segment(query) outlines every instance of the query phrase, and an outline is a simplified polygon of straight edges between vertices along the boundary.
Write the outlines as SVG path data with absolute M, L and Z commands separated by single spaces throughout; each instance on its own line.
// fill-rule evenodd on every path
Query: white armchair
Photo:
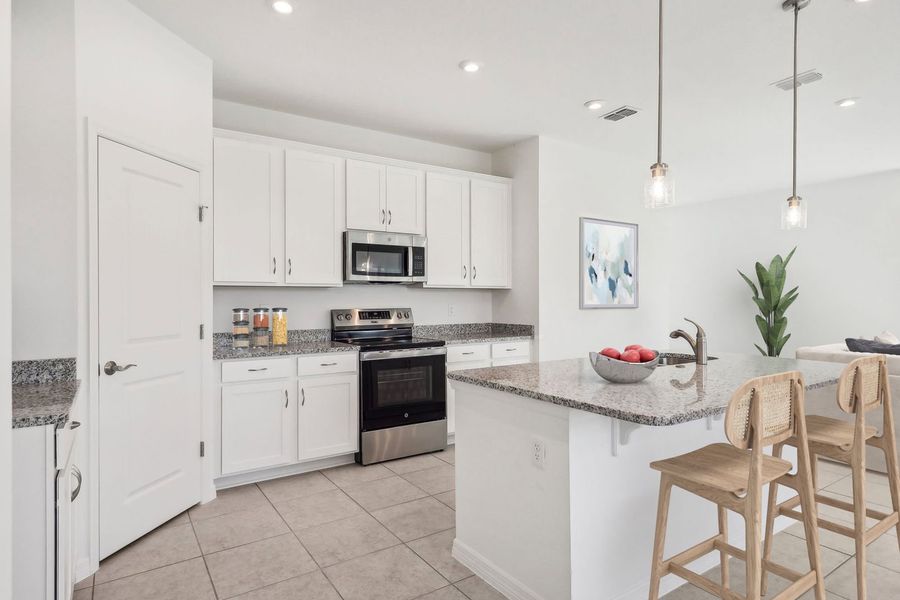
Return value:
M 857 358 L 868 355 L 868 353 L 852 352 L 848 350 L 844 342 L 827 345 L 797 348 L 796 358 L 829 362 L 848 363 Z M 807 392 L 806 413 L 815 414 L 852 421 L 852 417 L 841 410 L 837 404 L 835 386 Z M 900 414 L 900 355 L 886 355 L 894 414 Z M 884 456 L 880 449 L 870 447 L 867 452 L 866 465 L 868 469 L 882 472 L 886 471 Z M 870 413 L 868 425 L 877 426 L 880 434 L 883 421 L 881 409 Z

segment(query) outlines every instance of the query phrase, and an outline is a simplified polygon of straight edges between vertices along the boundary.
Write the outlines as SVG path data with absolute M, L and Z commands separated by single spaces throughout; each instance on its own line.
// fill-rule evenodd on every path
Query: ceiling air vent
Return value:
M 637 114 L 638 109 L 628 106 L 623 106 L 599 117 L 605 120 L 612 121 L 619 121 L 623 119 Z
M 797 87 L 815 82 L 820 80 L 824 77 L 822 74 L 814 69 L 812 69 L 797 74 Z M 791 91 L 793 88 L 793 76 L 774 82 L 771 85 L 785 91 Z

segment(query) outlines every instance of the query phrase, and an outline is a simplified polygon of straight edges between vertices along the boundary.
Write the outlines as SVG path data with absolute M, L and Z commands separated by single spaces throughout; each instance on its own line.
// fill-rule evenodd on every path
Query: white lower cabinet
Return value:
M 292 386 L 289 380 L 270 381 L 222 386 L 222 473 L 227 474 L 281 465 L 296 461 L 296 408 L 292 400 Z
M 446 395 L 447 411 L 447 424 L 448 434 L 455 434 L 455 392 L 448 382 Z M 491 360 L 483 360 L 481 361 L 476 361 L 452 363 L 448 361 L 447 370 L 449 372 L 470 369 L 474 369 L 492 367 Z
M 308 460 L 349 453 L 357 451 L 359 434 L 358 423 L 359 413 L 357 375 L 353 374 L 321 375 L 301 378 L 298 383 L 300 402 L 298 421 L 298 441 L 299 461 Z

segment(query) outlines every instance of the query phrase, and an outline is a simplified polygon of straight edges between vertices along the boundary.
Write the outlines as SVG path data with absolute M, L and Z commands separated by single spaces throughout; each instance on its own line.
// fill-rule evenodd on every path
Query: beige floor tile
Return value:
M 82 588 L 74 591 L 73 600 L 92 600 L 93 596 L 93 590 L 92 586 L 87 588 Z
M 455 490 L 433 495 L 434 497 L 451 508 L 455 510 Z
M 826 470 L 820 470 L 818 474 L 816 485 L 816 490 L 822 490 L 846 478 L 848 475 L 840 474 Z
M 886 507 L 892 506 L 892 501 L 889 486 L 872 480 L 872 477 L 867 476 L 865 490 L 867 505 L 877 504 Z M 845 496 L 853 497 L 852 478 L 846 477 L 825 488 L 825 491 L 831 492 Z
M 215 499 L 210 502 L 191 508 L 188 512 L 192 521 L 197 521 L 239 511 L 266 505 L 268 501 L 255 484 L 242 486 L 218 491 Z
M 179 515 L 171 519 L 162 525 L 161 524 L 160 528 L 167 527 L 175 527 L 186 524 L 190 523 L 190 518 L 187 510 Z
M 819 528 L 818 532 L 820 545 L 824 548 L 832 549 L 847 555 L 851 555 L 855 554 L 855 543 L 853 539 L 830 531 Z M 785 532 L 798 538 L 805 539 L 805 532 L 802 523 L 798 522 L 784 530 Z
M 204 554 L 215 552 L 290 532 L 288 527 L 274 508 L 269 504 L 261 507 L 235 512 L 207 519 L 194 523 L 194 528 L 201 548 Z
M 427 496 L 425 492 L 398 476 L 393 476 L 387 478 L 345 486 L 343 490 L 365 509 L 371 511 Z
M 455 466 L 446 464 L 440 466 L 402 475 L 406 480 L 429 494 L 435 494 L 453 490 L 455 489 Z
M 345 562 L 325 569 L 326 575 L 345 600 L 410 600 L 447 586 L 448 582 L 408 548 L 401 545 Z
M 386 467 L 395 473 L 401 475 L 430 468 L 432 468 L 446 464 L 445 462 L 436 458 L 436 454 L 424 454 L 382 463 Z
M 329 490 L 336 489 L 335 485 L 327 478 L 319 472 L 308 473 L 275 479 L 258 483 L 259 487 L 262 491 L 273 503 L 301 497 Z
M 473 576 L 455 584 L 457 588 L 465 594 L 465 596 L 471 600 L 507 600 L 505 596 L 477 576 Z
M 216 591 L 220 599 L 229 598 L 253 590 L 317 570 L 316 564 L 294 535 L 289 533 L 284 535 L 259 541 L 205 556 L 206 563 Z
M 849 466 L 843 463 L 836 462 L 822 458 L 820 458 L 818 462 L 818 467 L 820 471 L 829 471 L 836 474 L 847 476 L 851 475 L 851 470 Z
M 452 586 L 445 587 L 420 597 L 416 600 L 467 600 L 466 596 L 456 588 Z
M 439 459 L 450 464 L 455 464 L 455 445 L 450 445 L 452 446 L 448 446 L 446 450 L 438 452 L 432 455 Z
M 810 568 L 807 548 L 805 540 L 785 533 L 778 533 L 773 541 L 772 554 L 773 561 L 801 573 L 807 572 Z M 848 559 L 849 555 L 827 547 L 822 547 L 820 543 L 820 557 L 822 561 L 823 573 L 827 575 L 836 569 Z
M 93 600 L 215 600 L 215 594 L 202 557 L 190 560 L 95 586 Z
M 340 596 L 321 571 L 317 571 L 259 589 L 237 597 L 235 600 L 341 600 Z
M 437 533 L 408 543 L 409 547 L 449 581 L 454 582 L 464 579 L 473 575 L 471 571 L 451 556 L 452 547 L 455 536 L 455 528 L 447 531 Z
M 867 562 L 878 565 L 891 570 L 900 572 L 900 545 L 898 545 L 898 538 L 890 535 L 882 535 L 867 546 Z M 900 597 L 900 590 L 898 590 L 898 597 Z
M 435 499 L 429 497 L 373 511 L 371 514 L 400 539 L 406 542 L 455 527 L 455 515 L 454 511 Z
M 400 540 L 367 513 L 358 516 L 301 530 L 297 534 L 300 540 L 319 565 L 323 567 L 332 565 L 399 544 Z
M 867 594 L 867 600 L 895 600 L 900 594 L 900 573 L 872 564 L 868 564 L 866 572 Z M 856 570 L 855 561 L 850 560 L 826 578 L 826 589 L 829 593 L 829 597 L 833 593 L 850 600 L 856 600 Z
M 309 527 L 334 521 L 364 513 L 363 509 L 341 490 L 337 489 L 276 503 L 275 507 L 290 527 L 295 531 Z
M 392 471 L 388 469 L 381 464 L 376 464 L 364 466 L 355 463 L 329 469 L 322 471 L 325 476 L 335 484 L 340 487 L 356 483 L 359 483 L 381 479 L 395 475 Z
M 78 590 L 91 587 L 94 585 L 94 575 L 92 575 L 76 583 L 74 587 L 75 590 Z
M 159 528 L 139 539 L 102 561 L 99 571 L 95 575 L 95 585 L 107 582 L 200 556 L 201 552 L 191 524 Z

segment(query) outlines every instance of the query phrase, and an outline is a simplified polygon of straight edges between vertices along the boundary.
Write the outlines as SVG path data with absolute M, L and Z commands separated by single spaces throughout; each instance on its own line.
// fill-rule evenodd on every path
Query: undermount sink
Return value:
M 666 366 L 690 364 L 696 362 L 696 357 L 691 355 L 668 353 L 660 353 L 658 366 Z M 717 360 L 717 357 L 709 356 L 707 360 Z

